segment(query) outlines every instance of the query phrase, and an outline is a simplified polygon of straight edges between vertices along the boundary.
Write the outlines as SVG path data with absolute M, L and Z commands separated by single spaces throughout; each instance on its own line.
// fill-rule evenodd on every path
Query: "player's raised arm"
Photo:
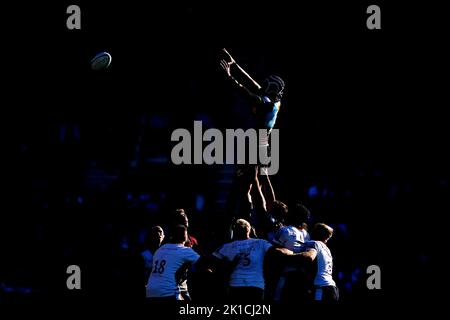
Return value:
M 305 260 L 313 261 L 317 256 L 317 251 L 315 249 L 311 248 L 303 252 L 301 252 L 295 255 L 298 256 L 300 258 L 307 259 Z
M 243 85 L 231 75 L 231 64 L 225 60 L 221 60 L 220 63 L 221 66 L 224 70 L 229 79 L 243 92 L 244 96 L 252 100 L 258 100 L 259 96 L 255 94 L 251 91 L 245 86 Z

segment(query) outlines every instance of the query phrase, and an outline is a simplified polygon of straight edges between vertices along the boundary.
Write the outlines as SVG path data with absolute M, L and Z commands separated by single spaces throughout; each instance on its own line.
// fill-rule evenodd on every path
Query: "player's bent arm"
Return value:
M 216 255 L 212 255 L 207 267 L 208 272 L 210 272 L 222 274 L 229 274 L 232 272 L 239 262 L 239 258 L 236 258 L 232 261 L 230 261 L 224 257 L 222 258 Z
M 275 246 L 273 246 L 269 248 L 269 249 L 266 253 L 266 257 L 268 257 L 271 259 L 278 259 L 282 258 L 286 256 L 291 256 L 295 255 L 292 251 L 286 248 Z

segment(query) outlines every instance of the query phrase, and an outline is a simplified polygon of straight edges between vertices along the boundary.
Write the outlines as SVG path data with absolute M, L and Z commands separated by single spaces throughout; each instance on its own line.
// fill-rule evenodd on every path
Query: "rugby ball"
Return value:
M 108 68 L 111 63 L 112 59 L 111 55 L 109 53 L 105 52 L 102 52 L 98 54 L 90 61 L 91 69 L 96 70 L 100 70 Z

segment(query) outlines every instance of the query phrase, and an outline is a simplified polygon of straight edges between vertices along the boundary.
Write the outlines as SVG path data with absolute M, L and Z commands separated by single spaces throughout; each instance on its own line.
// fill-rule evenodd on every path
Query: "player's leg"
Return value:
M 314 292 L 314 298 L 315 302 L 320 303 L 332 304 L 337 302 L 339 299 L 339 292 L 337 287 L 333 286 L 324 286 L 320 287 L 315 287 Z
M 251 209 L 251 205 L 252 203 L 250 194 L 251 192 L 253 180 L 252 168 L 247 165 L 240 165 L 237 170 L 233 180 L 233 183 L 229 197 L 227 206 L 228 208 L 227 212 L 229 213 L 231 219 L 241 218 L 249 220 Z

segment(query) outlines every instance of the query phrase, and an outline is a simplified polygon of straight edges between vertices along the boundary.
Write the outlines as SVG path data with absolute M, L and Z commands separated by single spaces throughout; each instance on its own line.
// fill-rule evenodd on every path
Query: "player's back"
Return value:
M 230 276 L 230 286 L 235 287 L 256 287 L 264 289 L 263 263 L 265 254 L 272 245 L 268 241 L 260 239 L 248 239 L 244 240 L 237 240 L 224 245 L 213 254 L 220 259 L 225 259 L 229 261 L 234 261 L 238 258 L 238 262 Z

